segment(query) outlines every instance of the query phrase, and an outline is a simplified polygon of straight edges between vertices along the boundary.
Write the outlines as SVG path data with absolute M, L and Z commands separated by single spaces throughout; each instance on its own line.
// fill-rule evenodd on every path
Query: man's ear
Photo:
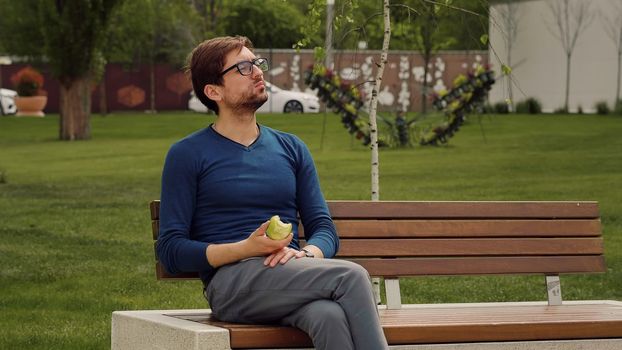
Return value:
M 203 91 L 206 96 L 210 99 L 214 101 L 218 101 L 222 100 L 221 87 L 216 85 L 210 84 L 205 85 L 205 86 Z

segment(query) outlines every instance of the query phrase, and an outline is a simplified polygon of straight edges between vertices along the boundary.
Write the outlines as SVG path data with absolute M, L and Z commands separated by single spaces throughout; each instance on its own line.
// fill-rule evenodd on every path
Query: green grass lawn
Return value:
M 92 116 L 92 141 L 76 142 L 58 142 L 58 116 L 39 119 L 0 117 L 0 337 L 0 349 L 102 349 L 110 347 L 110 317 L 113 310 L 199 308 L 206 307 L 198 281 L 169 283 L 155 281 L 148 202 L 159 197 L 159 185 L 162 163 L 167 149 L 174 141 L 212 121 L 212 117 L 186 113 L 153 115 L 133 114 L 114 114 L 107 117 Z M 622 118 L 595 116 L 489 116 L 471 119 L 446 146 L 380 150 L 380 197 L 385 200 L 597 200 L 601 208 L 608 272 L 604 274 L 562 277 L 564 299 L 622 299 Z M 328 115 L 324 140 L 321 145 L 324 115 L 259 116 L 260 123 L 299 135 L 309 146 L 314 156 L 326 199 L 370 199 L 369 150 L 348 135 L 336 116 Z M 403 301 L 408 303 L 531 300 L 545 300 L 544 278 L 538 276 L 523 277 L 417 278 L 403 283 Z

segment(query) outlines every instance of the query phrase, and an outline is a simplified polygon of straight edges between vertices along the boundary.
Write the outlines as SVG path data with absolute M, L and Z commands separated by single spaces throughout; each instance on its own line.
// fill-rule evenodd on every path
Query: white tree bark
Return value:
M 380 61 L 377 65 L 378 67 L 375 78 L 370 104 L 369 123 L 371 144 L 370 142 L 371 152 L 371 201 L 379 201 L 379 167 L 378 144 L 378 133 L 376 116 L 377 116 L 378 93 L 380 90 L 385 66 L 388 60 L 388 53 L 391 34 L 390 19 L 390 7 L 389 0 L 383 0 L 384 35 Z
M 379 164 L 378 143 L 377 114 L 378 94 L 379 93 L 385 66 L 388 60 L 388 52 L 391 33 L 390 20 L 390 11 L 389 0 L 383 0 L 384 31 L 384 36 L 380 62 L 379 62 L 371 97 L 369 118 L 370 134 L 371 144 L 370 142 L 371 152 L 371 201 L 379 201 Z M 373 278 L 372 280 L 374 295 L 377 303 L 380 302 L 380 278 Z

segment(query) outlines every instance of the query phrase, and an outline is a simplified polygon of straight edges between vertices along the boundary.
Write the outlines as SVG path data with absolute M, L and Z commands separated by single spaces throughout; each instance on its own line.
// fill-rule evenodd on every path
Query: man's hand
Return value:
M 250 256 L 263 256 L 275 253 L 282 250 L 287 247 L 293 238 L 291 233 L 285 238 L 281 240 L 271 240 L 265 233 L 270 221 L 266 221 L 247 238 L 243 242 L 245 249 L 249 252 Z
M 272 267 L 276 266 L 279 263 L 284 264 L 294 257 L 299 258 L 305 257 L 305 253 L 303 251 L 299 251 L 288 247 L 284 247 L 278 251 L 274 252 L 267 257 L 264 261 L 264 265 Z
M 247 258 L 264 256 L 272 254 L 279 251 L 288 246 L 294 236 L 290 233 L 285 239 L 279 240 L 273 240 L 266 236 L 265 232 L 270 221 L 266 221 L 259 227 L 246 239 L 238 242 L 230 243 L 212 244 L 208 245 L 206 252 L 207 259 L 210 265 L 214 267 L 218 267 L 227 264 L 236 262 Z

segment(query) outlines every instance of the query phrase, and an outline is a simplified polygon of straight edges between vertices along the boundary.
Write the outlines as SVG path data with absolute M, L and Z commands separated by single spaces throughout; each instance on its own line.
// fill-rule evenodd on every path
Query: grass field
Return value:
M 208 124 L 213 118 L 195 114 L 114 114 L 107 117 L 92 116 L 92 141 L 57 142 L 58 116 L 39 119 L 0 117 L 0 349 L 104 349 L 110 347 L 110 317 L 112 311 L 134 309 L 206 308 L 200 292 L 200 282 L 156 282 L 153 269 L 153 251 L 147 205 L 150 200 L 158 198 L 161 166 L 170 143 Z M 388 200 L 597 200 L 601 207 L 608 273 L 598 275 L 561 277 L 565 299 L 622 299 L 622 118 L 595 116 L 525 116 L 488 117 L 474 118 L 461 129 L 448 146 L 380 150 L 380 197 Z M 370 199 L 369 150 L 350 138 L 335 116 L 328 115 L 324 140 L 321 145 L 323 115 L 284 116 L 259 116 L 260 123 L 299 135 L 309 146 L 314 156 L 325 195 L 329 199 Z M 525 300 L 545 300 L 545 290 L 542 276 L 523 277 L 415 278 L 403 284 L 403 301 L 408 303 Z

